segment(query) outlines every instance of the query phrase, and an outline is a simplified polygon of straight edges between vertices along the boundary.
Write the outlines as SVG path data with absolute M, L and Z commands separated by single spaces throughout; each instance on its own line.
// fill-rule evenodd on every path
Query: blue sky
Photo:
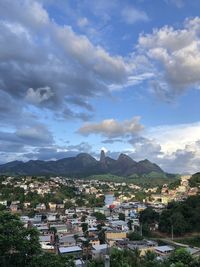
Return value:
M 200 161 L 200 114 L 199 109 L 200 91 L 200 19 L 199 14 L 200 2 L 196 0 L 191 1 L 187 0 L 115 0 L 111 1 L 101 0 L 22 0 L 16 1 L 2 0 L 0 4 L 0 131 L 0 163 L 16 160 L 42 159 L 47 160 L 76 155 L 81 152 L 90 153 L 97 158 L 102 147 L 108 155 L 116 158 L 121 152 L 126 153 L 136 160 L 148 159 L 158 164 L 168 172 L 190 173 L 199 171 Z

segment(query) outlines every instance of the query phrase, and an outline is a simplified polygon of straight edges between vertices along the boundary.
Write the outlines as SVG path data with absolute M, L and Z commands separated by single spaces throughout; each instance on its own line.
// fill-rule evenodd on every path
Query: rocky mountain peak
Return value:
M 105 158 L 106 158 L 104 150 L 101 150 L 100 158 L 100 162 L 103 164 L 105 164 Z
M 119 156 L 117 161 L 126 161 L 133 162 L 133 159 L 127 155 L 123 153 L 122 152 Z

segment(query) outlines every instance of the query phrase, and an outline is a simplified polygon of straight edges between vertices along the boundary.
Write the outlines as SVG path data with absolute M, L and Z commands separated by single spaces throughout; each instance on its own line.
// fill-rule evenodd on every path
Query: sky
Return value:
M 157 164 L 166 171 L 172 173 L 192 173 L 200 171 L 200 21 L 200 0 L 111 0 L 0 0 L 0 164 L 15 160 L 54 160 L 75 155 L 82 152 L 89 153 L 98 159 L 101 148 L 105 151 L 107 156 L 117 158 L 120 153 L 125 153 L 137 161 L 147 159 Z

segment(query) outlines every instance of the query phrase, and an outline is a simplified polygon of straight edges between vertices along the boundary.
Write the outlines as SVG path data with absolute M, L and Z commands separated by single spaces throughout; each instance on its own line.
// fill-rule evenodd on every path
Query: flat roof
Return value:
M 87 229 L 89 230 L 87 231 L 98 231 L 97 227 L 91 227 Z
M 155 247 L 155 250 L 163 253 L 168 252 L 170 252 L 174 250 L 174 248 L 166 245 L 164 246 L 159 246 Z
M 78 246 L 71 246 L 69 247 L 60 247 L 59 250 L 60 253 L 69 253 L 76 252 L 80 252 L 83 250 Z
M 114 225 L 114 224 L 117 225 L 127 225 L 127 222 L 120 220 L 115 220 L 117 221 L 113 220 L 108 223 L 110 223 Z
M 74 236 L 70 236 L 72 235 L 68 236 L 67 235 L 65 236 L 60 237 L 60 242 L 75 242 L 75 240 Z
M 109 248 L 108 247 L 108 245 L 106 244 L 101 244 L 99 245 L 93 245 L 93 248 L 96 250 L 101 250 Z
M 45 235 L 43 236 L 39 236 L 39 241 L 42 242 L 50 242 L 51 240 L 51 236 L 49 235 Z

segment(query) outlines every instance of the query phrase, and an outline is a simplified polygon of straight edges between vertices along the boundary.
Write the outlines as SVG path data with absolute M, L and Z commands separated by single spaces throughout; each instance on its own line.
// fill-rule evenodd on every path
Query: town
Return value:
M 200 114 L 199 110 L 200 94 L 200 0 L 12 0 L 0 0 L 0 267 L 200 267 Z
M 10 213 L 18 215 L 25 228 L 35 228 L 39 233 L 39 242 L 42 250 L 60 255 L 69 256 L 73 257 L 75 266 L 87 266 L 92 260 L 105 262 L 109 267 L 109 253 L 113 248 L 118 249 L 139 250 L 140 255 L 144 255 L 148 251 L 154 252 L 159 258 L 166 258 L 177 246 L 185 247 L 195 256 L 200 255 L 200 248 L 196 247 L 191 247 L 174 241 L 173 239 L 176 234 L 183 234 L 174 226 L 174 232 L 171 233 L 171 227 L 165 242 L 159 242 L 159 238 L 155 238 L 162 226 L 159 224 L 157 216 L 167 209 L 168 205 L 173 202 L 178 202 L 182 203 L 190 197 L 198 196 L 200 189 L 199 183 L 191 183 L 192 179 L 191 176 L 182 176 L 172 184 L 164 184 L 160 186 L 149 188 L 145 188 L 141 185 L 136 185 L 132 183 L 81 179 L 72 179 L 64 177 L 56 177 L 6 176 L 1 176 L 0 195 L 0 204 L 1 210 L 8 210 Z

